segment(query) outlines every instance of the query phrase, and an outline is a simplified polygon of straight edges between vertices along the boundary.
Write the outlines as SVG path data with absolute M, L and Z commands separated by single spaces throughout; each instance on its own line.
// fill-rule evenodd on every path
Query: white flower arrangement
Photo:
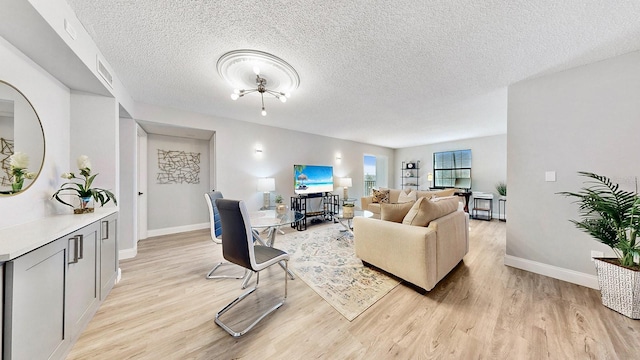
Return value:
M 20 152 L 16 152 L 9 157 L 10 171 L 13 177 L 12 187 L 12 191 L 15 193 L 21 191 L 24 184 L 24 180 L 27 179 L 31 180 L 35 178 L 37 174 L 33 172 L 29 172 L 27 169 L 29 165 L 29 157 L 26 153 Z
M 96 188 L 92 188 L 91 186 L 95 178 L 98 174 L 91 175 L 91 163 L 87 155 L 82 155 L 77 160 L 77 165 L 80 172 L 80 176 L 76 176 L 73 172 L 66 172 L 61 175 L 62 178 L 70 181 L 63 183 L 60 188 L 51 197 L 68 206 L 72 207 L 74 206 L 63 200 L 58 196 L 64 191 L 69 191 L 74 195 L 78 196 L 81 200 L 81 208 L 86 207 L 89 198 L 92 198 L 102 206 L 112 200 L 117 206 L 117 201 L 114 194 L 106 189 Z M 74 180 L 81 180 L 79 181 L 72 181 Z

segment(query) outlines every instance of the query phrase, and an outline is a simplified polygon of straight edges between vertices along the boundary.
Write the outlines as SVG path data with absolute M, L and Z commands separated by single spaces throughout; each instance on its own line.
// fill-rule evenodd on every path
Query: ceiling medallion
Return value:
M 217 63 L 217 70 L 220 76 L 230 84 L 234 90 L 230 97 L 234 100 L 249 94 L 260 95 L 262 103 L 262 115 L 267 116 L 264 104 L 264 95 L 268 94 L 284 103 L 290 97 L 290 93 L 299 87 L 300 81 L 299 75 L 292 66 L 280 58 L 265 52 L 247 49 L 231 51 L 220 57 Z

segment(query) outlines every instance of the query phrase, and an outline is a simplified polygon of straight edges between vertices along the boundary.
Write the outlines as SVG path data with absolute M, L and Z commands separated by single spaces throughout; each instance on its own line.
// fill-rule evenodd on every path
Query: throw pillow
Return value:
M 404 218 L 402 222 L 404 224 L 418 226 L 426 226 L 433 220 L 454 212 L 458 209 L 458 201 L 457 197 L 453 197 L 436 201 L 432 201 L 424 197 L 420 197 L 413 205 Z
M 402 222 L 408 212 L 413 206 L 413 202 L 406 203 L 397 203 L 393 204 L 383 203 L 379 206 L 381 207 L 380 216 L 381 220 L 390 221 L 400 223 Z
M 400 192 L 398 200 L 398 203 L 404 203 L 413 202 L 417 200 L 417 193 L 414 189 L 407 194 L 403 191 Z
M 372 202 L 375 203 L 389 203 L 389 190 L 379 190 L 373 189 L 373 197 Z

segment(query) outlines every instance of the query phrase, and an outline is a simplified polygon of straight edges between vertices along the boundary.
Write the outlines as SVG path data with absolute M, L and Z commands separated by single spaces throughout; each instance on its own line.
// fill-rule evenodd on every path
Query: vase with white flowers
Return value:
M 29 158 L 27 154 L 22 152 L 16 152 L 9 157 L 10 163 L 10 171 L 13 179 L 12 184 L 12 193 L 16 193 L 22 190 L 24 183 L 25 179 L 29 179 L 31 180 L 36 177 L 36 173 L 27 171 L 29 163 Z
M 61 177 L 70 181 L 61 185 L 60 189 L 55 192 L 52 197 L 63 204 L 74 208 L 74 206 L 60 198 L 60 195 L 69 193 L 78 197 L 80 205 L 73 210 L 75 214 L 92 213 L 94 209 L 91 205 L 91 201 L 99 202 L 101 207 L 111 200 L 117 205 L 117 201 L 114 194 L 108 190 L 99 188 L 91 187 L 95 178 L 98 174 L 91 174 L 91 164 L 89 159 L 86 155 L 82 155 L 77 160 L 77 165 L 79 169 L 79 177 L 72 172 L 62 174 Z

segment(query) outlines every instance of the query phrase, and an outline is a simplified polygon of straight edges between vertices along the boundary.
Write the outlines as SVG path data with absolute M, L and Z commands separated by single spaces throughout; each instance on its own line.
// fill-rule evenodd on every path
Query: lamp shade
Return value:
M 273 178 L 259 178 L 258 181 L 258 185 L 257 190 L 261 192 L 266 192 L 275 191 L 275 179 Z
M 352 179 L 350 178 L 340 178 L 338 182 L 338 185 L 341 187 L 351 187 L 352 185 Z

